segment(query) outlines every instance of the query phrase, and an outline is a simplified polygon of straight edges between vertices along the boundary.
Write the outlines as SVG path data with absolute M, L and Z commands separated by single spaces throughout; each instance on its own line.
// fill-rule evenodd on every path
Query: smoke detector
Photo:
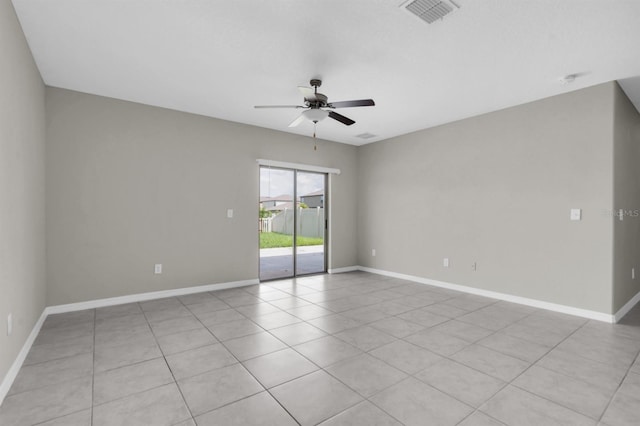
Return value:
M 460 8 L 457 4 L 450 0 L 410 0 L 399 6 L 426 22 L 430 24 L 442 19 L 449 14 Z

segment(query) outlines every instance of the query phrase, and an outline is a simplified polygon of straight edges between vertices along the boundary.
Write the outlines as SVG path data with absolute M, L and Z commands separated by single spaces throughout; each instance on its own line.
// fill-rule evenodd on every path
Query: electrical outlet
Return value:
M 227 218 L 233 218 L 234 213 L 233 209 L 227 209 Z
M 162 274 L 162 264 L 155 264 L 154 267 L 154 273 L 157 274 Z
M 632 280 L 633 279 L 635 279 L 635 268 L 632 268 L 631 273 Z
M 371 253 L 372 257 L 375 257 L 376 255 L 376 249 L 372 249 Z
M 447 268 L 449 267 L 449 260 L 448 258 L 444 258 L 443 261 L 443 266 Z
M 472 269 L 473 271 L 477 271 L 477 264 L 475 261 L 472 265 Z
M 12 334 L 13 322 L 12 313 L 9 313 L 7 319 L 7 336 L 9 336 Z

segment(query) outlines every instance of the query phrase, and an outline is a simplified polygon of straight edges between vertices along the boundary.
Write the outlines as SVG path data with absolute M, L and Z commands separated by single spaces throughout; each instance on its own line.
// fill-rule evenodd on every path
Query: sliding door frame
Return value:
M 261 273 L 260 262 L 260 247 L 258 252 L 259 254 L 258 264 L 259 270 L 259 281 L 263 282 L 322 274 L 328 273 L 328 251 L 329 229 L 328 225 L 329 211 L 329 173 L 325 171 L 312 170 L 308 170 L 304 168 L 292 168 L 280 165 L 276 166 L 259 164 L 259 171 L 264 168 L 289 171 L 293 172 L 293 225 L 292 245 L 293 267 L 292 275 L 281 277 L 264 279 L 260 278 Z M 298 218 L 298 207 L 297 203 L 298 193 L 298 172 L 323 175 L 324 198 L 323 203 L 323 270 L 319 271 L 302 274 L 298 274 L 297 245 L 298 232 L 297 228 Z M 260 179 L 260 171 L 258 175 L 259 188 L 258 203 L 260 206 L 260 191 L 262 183 Z

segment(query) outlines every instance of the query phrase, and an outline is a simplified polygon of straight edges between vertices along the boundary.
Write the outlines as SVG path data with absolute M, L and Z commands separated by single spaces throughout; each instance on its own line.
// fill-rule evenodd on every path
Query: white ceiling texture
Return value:
M 360 145 L 617 79 L 639 108 L 640 104 L 640 0 L 454 0 L 460 8 L 430 25 L 407 11 L 403 0 L 12 0 L 43 78 L 47 85 L 204 115 L 309 136 L 314 128 L 309 120 L 294 128 L 287 127 L 302 111 L 294 109 L 253 109 L 254 104 L 303 104 L 303 98 L 297 88 L 315 77 L 324 80 L 320 90 L 332 101 L 373 98 L 377 106 L 337 110 L 357 122 L 349 127 L 330 119 L 318 123 L 318 138 Z M 576 81 L 561 85 L 560 77 L 577 73 Z M 366 140 L 356 136 L 365 132 L 376 136 Z

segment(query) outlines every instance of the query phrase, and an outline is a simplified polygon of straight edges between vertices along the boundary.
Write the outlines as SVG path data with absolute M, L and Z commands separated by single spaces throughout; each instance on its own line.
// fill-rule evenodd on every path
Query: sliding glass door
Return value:
M 326 225 L 325 210 L 325 200 L 326 174 L 301 171 L 296 171 L 296 180 L 300 201 L 299 206 L 296 210 L 296 249 L 295 254 L 297 275 L 325 272 L 325 229 Z
M 308 274 L 326 272 L 325 244 L 326 222 L 326 174 L 296 170 L 261 166 L 260 171 L 259 233 L 260 241 L 260 280 L 268 280 L 293 277 Z

